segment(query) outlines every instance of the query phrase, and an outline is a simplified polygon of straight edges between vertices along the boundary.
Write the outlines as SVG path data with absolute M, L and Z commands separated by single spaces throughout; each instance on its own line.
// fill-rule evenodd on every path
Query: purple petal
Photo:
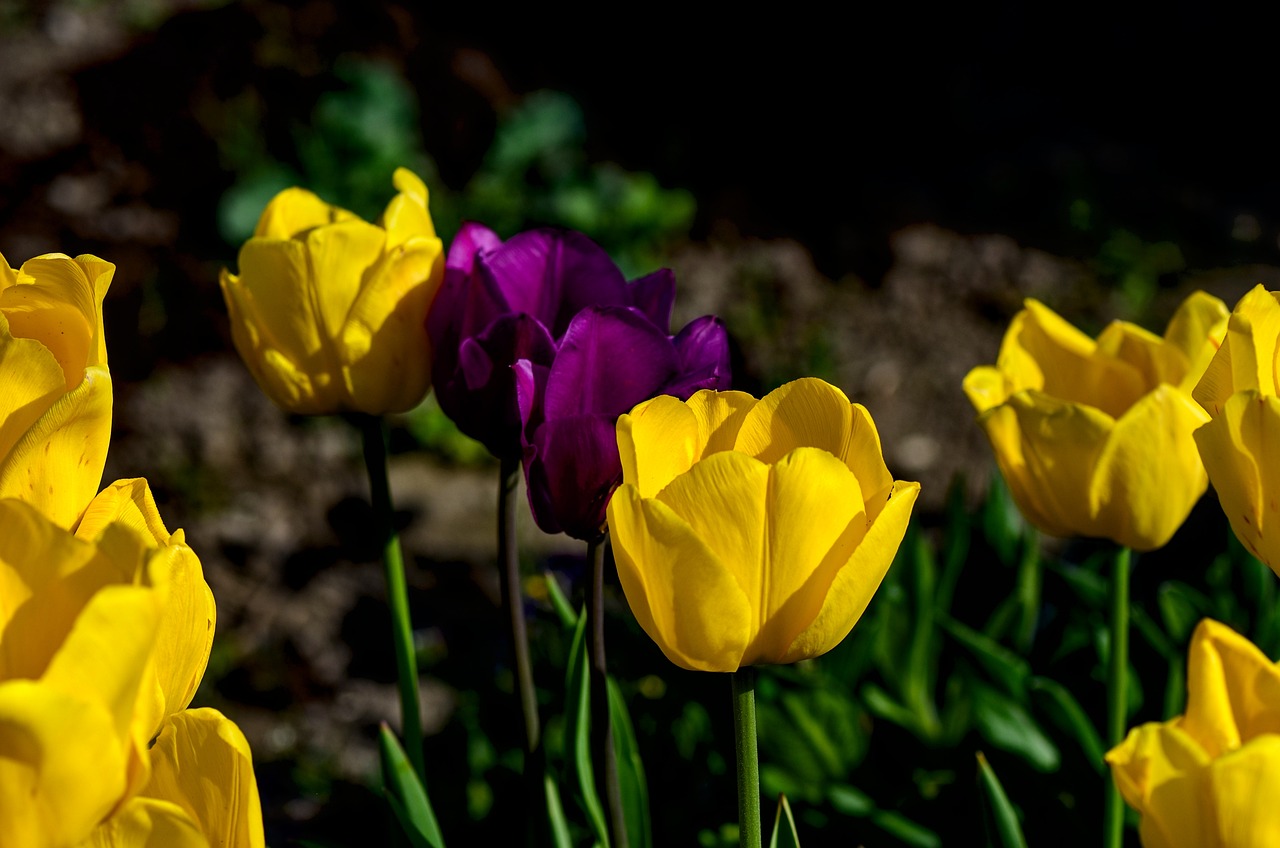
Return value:
M 555 345 L 545 327 L 530 316 L 522 314 L 507 314 L 500 317 L 477 336 L 466 338 L 459 346 L 454 370 L 435 376 L 435 389 L 442 409 L 465 434 L 483 443 L 495 456 L 512 458 L 519 457 L 522 426 L 518 407 L 515 378 L 511 367 L 517 360 L 526 360 L 538 366 L 548 367 L 555 357 Z
M 722 321 L 714 316 L 703 316 L 687 324 L 673 340 L 678 359 L 678 376 L 664 388 L 664 393 L 671 394 L 683 400 L 702 389 L 727 390 L 731 384 L 730 354 L 727 334 Z
M 477 256 L 502 245 L 495 234 L 480 224 L 465 223 L 450 248 L 443 282 L 432 303 L 427 319 L 427 330 L 433 346 L 433 384 L 440 385 L 458 366 L 459 347 L 464 340 L 482 331 L 497 317 L 509 311 L 501 292 L 488 280 L 472 271 Z
M 625 278 L 604 250 L 584 235 L 570 231 L 544 228 L 519 234 L 510 239 L 498 250 L 481 255 L 477 267 L 502 293 L 511 310 L 526 312 L 538 318 L 559 338 L 575 314 L 588 305 L 625 305 L 627 301 Z
M 545 389 L 549 370 L 548 366 L 534 363 L 526 359 L 520 359 L 512 367 L 519 416 L 524 433 L 533 432 L 542 422 Z
M 474 264 L 477 254 L 496 250 L 502 246 L 502 242 L 493 231 L 481 224 L 469 221 L 463 223 L 451 244 L 446 263 L 447 268 L 460 271 L 468 276 L 473 272 Z
M 670 325 L 671 317 L 676 291 L 676 285 L 673 272 L 669 269 L 661 269 L 628 284 L 627 292 L 630 305 L 640 310 L 662 331 L 666 333 Z
M 587 540 L 598 536 L 605 521 L 605 511 L 611 494 L 621 480 L 621 465 L 617 445 L 613 418 L 605 415 L 584 415 L 555 421 L 547 421 L 537 429 L 525 452 L 525 475 L 530 505 L 537 525 L 547 533 L 564 532 L 576 538 Z
M 578 314 L 569 326 L 562 340 L 547 382 L 544 419 L 549 420 L 587 413 L 598 413 L 615 418 L 656 393 L 677 374 L 678 358 L 670 339 L 637 310 L 623 307 L 591 307 Z

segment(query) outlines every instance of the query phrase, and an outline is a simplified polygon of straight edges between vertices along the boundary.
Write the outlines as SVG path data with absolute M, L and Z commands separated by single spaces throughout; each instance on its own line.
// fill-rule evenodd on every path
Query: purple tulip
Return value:
M 443 284 L 427 323 L 434 344 L 433 381 L 441 407 L 466 434 L 482 442 L 496 456 L 510 460 L 522 458 L 533 516 L 542 529 L 588 539 L 600 534 L 608 498 L 622 475 L 614 428 L 618 416 L 658 393 L 685 398 L 702 388 L 727 389 L 730 377 L 727 338 L 721 321 L 709 316 L 693 321 L 673 338 L 667 334 L 675 292 L 674 276 L 666 269 L 629 283 L 603 249 L 582 234 L 548 228 L 521 233 L 503 243 L 488 228 L 466 223 L 451 246 Z

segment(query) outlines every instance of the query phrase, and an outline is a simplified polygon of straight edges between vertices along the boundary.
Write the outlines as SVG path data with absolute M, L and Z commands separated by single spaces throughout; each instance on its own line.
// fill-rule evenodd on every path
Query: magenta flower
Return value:
M 693 321 L 673 338 L 667 334 L 676 289 L 672 272 L 663 270 L 629 283 L 601 247 L 577 232 L 543 229 L 520 233 L 504 243 L 483 225 L 465 224 L 450 248 L 444 284 L 427 319 L 434 345 L 433 380 L 441 407 L 464 433 L 482 442 L 496 457 L 523 461 L 532 512 L 540 528 L 589 540 L 600 533 L 609 495 L 622 476 L 614 429 L 617 417 L 645 399 L 664 393 L 684 399 L 701 388 L 728 389 L 730 377 L 727 338 L 721 321 L 709 316 Z

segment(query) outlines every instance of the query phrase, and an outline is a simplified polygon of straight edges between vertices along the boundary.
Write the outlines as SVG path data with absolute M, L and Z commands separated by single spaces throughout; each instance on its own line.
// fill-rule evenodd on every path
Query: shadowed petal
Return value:
M 605 520 L 605 512 L 611 490 L 621 481 L 621 463 L 618 452 L 614 421 L 610 415 L 582 415 L 545 421 L 533 434 L 527 444 L 524 463 L 530 505 L 537 525 L 547 533 L 564 532 L 576 538 L 587 540 L 598 537 Z
M 729 391 L 699 391 L 688 399 L 688 407 L 696 416 L 699 428 L 700 458 L 720 451 L 733 449 L 743 422 L 750 411 L 758 402 L 755 397 L 745 392 Z
M 775 462 L 795 448 L 802 446 L 818 447 L 838 456 L 844 456 L 848 444 L 852 426 L 850 401 L 839 389 L 816 378 L 804 378 L 786 384 L 766 395 L 747 414 L 738 433 L 735 448 L 766 463 Z
M 137 797 L 130 800 L 94 830 L 89 839 L 77 848 L 213 848 L 196 823 L 181 807 L 173 803 L 152 798 Z
M 731 375 L 728 340 L 722 320 L 713 316 L 703 316 L 687 324 L 673 340 L 678 359 L 678 376 L 663 389 L 666 393 L 685 399 L 697 391 L 705 389 L 724 390 L 729 388 Z
M 657 328 L 665 333 L 669 330 L 676 291 L 675 277 L 672 271 L 664 268 L 633 281 L 626 286 L 627 304 L 640 310 Z
M 699 457 L 701 450 L 697 415 L 686 405 L 672 396 L 662 395 L 638 405 L 631 412 L 620 417 L 617 426 L 617 437 L 624 479 L 635 486 L 642 497 L 654 497 L 674 478 L 688 470 Z

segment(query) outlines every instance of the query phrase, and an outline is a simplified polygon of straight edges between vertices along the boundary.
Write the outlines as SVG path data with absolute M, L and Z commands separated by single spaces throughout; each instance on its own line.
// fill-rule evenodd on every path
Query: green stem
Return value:
M 403 558 L 398 536 L 395 532 L 387 469 L 388 431 L 383 417 L 362 415 L 358 421 L 363 439 L 364 457 L 369 477 L 376 534 L 383 550 L 383 559 L 391 617 L 401 705 L 401 722 L 407 756 L 419 778 L 425 781 L 425 770 L 418 675 L 409 608 Z
M 510 643 L 516 674 L 516 680 L 524 734 L 527 773 L 531 756 L 540 748 L 540 724 L 531 661 L 520 575 L 519 554 L 516 533 L 518 500 L 516 496 L 520 472 L 519 460 L 503 459 L 501 465 L 498 510 L 498 548 L 500 583 L 503 602 L 508 618 Z M 535 776 L 540 783 L 541 777 Z
M 761 848 L 761 813 L 755 701 L 754 697 L 756 674 L 754 667 L 745 666 L 732 674 L 733 706 L 736 748 L 739 824 L 739 843 L 742 848 Z
M 1114 560 L 1110 587 L 1111 617 L 1110 650 L 1108 673 L 1108 716 L 1107 733 L 1109 745 L 1114 746 L 1123 741 L 1127 716 L 1127 683 L 1129 616 L 1129 587 L 1131 554 L 1129 549 L 1122 547 L 1117 552 Z M 1119 848 L 1123 843 L 1124 803 L 1114 779 L 1108 779 L 1104 826 L 1104 845 L 1108 848 Z
M 604 554 L 608 531 L 588 543 L 588 563 L 590 571 L 588 594 L 590 681 L 591 714 L 594 772 L 604 775 L 606 810 L 611 840 L 611 848 L 627 848 L 628 843 L 608 701 L 607 673 L 604 636 L 603 569 Z

